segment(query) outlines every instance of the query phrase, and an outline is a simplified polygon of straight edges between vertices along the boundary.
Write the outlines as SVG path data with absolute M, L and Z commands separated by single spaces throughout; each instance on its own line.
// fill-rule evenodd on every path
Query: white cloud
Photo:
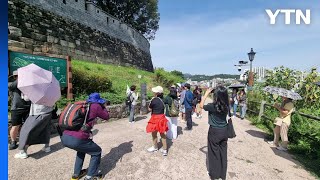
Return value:
M 320 69 L 320 46 L 318 45 L 320 41 L 319 28 L 320 30 L 320 15 L 313 12 L 311 25 L 285 25 L 280 22 L 276 25 L 270 25 L 268 16 L 263 12 L 249 18 L 239 17 L 228 19 L 223 22 L 214 22 L 214 18 L 208 20 L 207 15 L 189 16 L 175 20 L 160 22 L 160 28 L 156 35 L 156 39 L 151 42 L 151 50 L 153 61 L 155 67 L 163 67 L 169 70 L 177 69 L 186 73 L 208 74 L 227 73 L 238 73 L 236 69 L 233 65 L 239 60 L 247 60 L 247 54 L 252 46 L 257 53 L 254 65 L 260 66 L 271 67 L 283 65 L 293 68 L 306 69 L 311 66 L 317 65 Z M 277 18 L 284 18 L 280 16 Z

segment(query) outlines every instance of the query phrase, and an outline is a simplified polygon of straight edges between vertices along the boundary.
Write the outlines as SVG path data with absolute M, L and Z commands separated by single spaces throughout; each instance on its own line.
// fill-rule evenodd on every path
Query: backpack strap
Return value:
M 131 96 L 132 98 L 132 92 L 131 90 L 128 96 L 127 96 L 132 104 L 133 100 L 134 102 L 134 97 L 132 100 Z
M 171 104 L 167 104 L 170 105 L 168 106 L 172 108 L 172 104 L 174 104 L 174 99 L 171 97 L 170 96 L 171 100 Z
M 90 109 L 90 103 L 88 103 L 87 107 L 88 105 L 87 109 L 84 121 L 83 126 L 85 126 L 87 122 L 88 116 Z
M 165 108 L 165 105 L 161 98 L 157 97 L 155 98 L 157 98 L 161 101 Z

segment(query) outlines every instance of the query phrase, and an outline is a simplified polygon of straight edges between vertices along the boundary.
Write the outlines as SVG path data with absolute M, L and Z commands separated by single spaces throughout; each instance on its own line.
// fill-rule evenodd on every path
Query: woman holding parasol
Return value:
M 294 107 L 293 100 L 297 100 L 302 99 L 300 95 L 292 91 L 281 88 L 273 87 L 269 87 L 269 86 L 264 88 L 264 91 L 277 95 L 282 97 L 282 104 L 280 105 L 276 103 L 275 102 L 274 106 L 280 113 L 279 117 L 276 118 L 274 124 L 276 125 L 274 129 L 274 139 L 273 141 L 269 141 L 268 143 L 277 146 L 277 149 L 282 151 L 286 151 L 287 150 L 288 142 L 288 130 L 291 123 L 291 115 L 294 111 Z M 282 143 L 280 144 L 279 142 L 279 138 L 281 137 Z

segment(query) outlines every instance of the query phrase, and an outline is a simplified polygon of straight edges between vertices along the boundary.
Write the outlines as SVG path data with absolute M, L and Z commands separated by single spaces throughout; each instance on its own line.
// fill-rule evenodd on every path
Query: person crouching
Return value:
M 109 114 L 105 106 L 107 102 L 105 99 L 101 98 L 99 93 L 91 93 L 89 97 L 86 102 L 90 104 L 90 110 L 88 116 L 87 126 L 88 130 L 83 130 L 81 129 L 77 131 L 65 130 L 62 137 L 61 136 L 62 144 L 65 146 L 76 151 L 77 152 L 74 169 L 74 173 L 71 180 L 78 180 L 86 174 L 85 180 L 94 180 L 103 179 L 103 175 L 98 171 L 101 159 L 101 154 L 102 150 L 100 146 L 95 143 L 92 139 L 92 134 L 91 130 L 96 122 L 96 118 L 98 117 L 104 120 L 109 120 Z M 82 168 L 86 154 L 92 155 L 91 157 L 88 170 Z

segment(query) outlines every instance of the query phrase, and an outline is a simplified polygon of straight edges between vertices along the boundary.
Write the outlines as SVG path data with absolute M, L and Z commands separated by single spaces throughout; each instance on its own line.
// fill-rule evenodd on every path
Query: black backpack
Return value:
M 131 97 L 132 93 L 130 92 L 128 96 L 127 95 L 126 104 L 128 106 L 130 106 L 132 103 Z

